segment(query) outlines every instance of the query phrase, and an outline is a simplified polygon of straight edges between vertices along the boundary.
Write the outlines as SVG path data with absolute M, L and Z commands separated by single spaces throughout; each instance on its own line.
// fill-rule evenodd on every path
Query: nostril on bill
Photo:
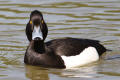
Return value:
M 41 38 L 37 37 L 33 39 L 37 41 L 42 40 Z

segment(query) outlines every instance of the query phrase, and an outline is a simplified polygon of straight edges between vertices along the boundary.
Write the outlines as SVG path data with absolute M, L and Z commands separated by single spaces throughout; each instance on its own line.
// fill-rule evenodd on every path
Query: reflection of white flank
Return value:
M 93 47 L 87 47 L 89 48 L 85 48 L 79 55 L 73 56 L 68 56 L 70 57 L 65 56 L 61 56 L 64 61 L 64 62 L 66 66 L 66 68 L 77 67 L 78 66 L 82 66 L 89 63 L 96 61 L 100 58 L 99 57 L 97 50 Z
M 33 32 L 32 33 L 32 40 L 34 40 L 34 38 L 38 37 L 42 39 L 43 39 L 42 35 L 42 31 L 41 31 L 40 27 L 36 27 L 35 25 Z

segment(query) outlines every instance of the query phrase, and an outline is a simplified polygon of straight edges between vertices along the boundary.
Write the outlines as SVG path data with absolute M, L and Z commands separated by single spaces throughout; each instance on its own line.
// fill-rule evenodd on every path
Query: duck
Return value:
M 42 12 L 41 12 L 37 10 L 33 10 L 30 15 L 30 19 L 27 25 L 26 26 L 26 30 L 25 30 L 27 38 L 29 42 L 29 44 L 26 50 L 24 58 L 24 63 L 26 64 L 38 66 L 50 68 L 70 68 L 82 66 L 98 61 L 103 53 L 104 53 L 108 50 L 101 44 L 100 45 L 100 41 L 96 40 L 88 39 L 78 38 L 74 38 L 70 37 L 54 39 L 46 42 L 45 41 L 46 38 L 48 33 L 48 28 L 46 23 L 43 17 Z

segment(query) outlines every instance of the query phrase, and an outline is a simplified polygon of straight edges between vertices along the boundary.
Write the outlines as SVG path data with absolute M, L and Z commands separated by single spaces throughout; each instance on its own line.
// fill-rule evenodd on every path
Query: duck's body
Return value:
M 33 39 L 30 43 L 27 50 L 26 51 L 25 55 L 25 59 L 24 59 L 26 64 L 37 65 L 45 67 L 60 68 L 69 68 L 78 66 L 82 66 L 89 63 L 94 62 L 98 60 L 99 60 L 99 58 L 106 50 L 100 43 L 99 45 L 99 41 L 87 39 L 68 38 L 64 38 L 62 39 L 56 39 L 49 41 L 45 43 L 44 42 L 42 43 L 35 43 L 35 42 Z M 39 45 L 38 46 L 40 47 L 35 48 L 35 46 Z M 41 45 L 43 46 L 40 46 Z
M 95 61 L 99 60 L 99 58 L 106 50 L 107 49 L 98 42 L 100 41 L 94 40 L 86 39 L 70 38 L 56 39 L 49 41 L 45 43 L 44 42 L 45 39 L 47 35 L 47 25 L 46 27 L 45 22 L 41 24 L 41 22 L 40 20 L 44 18 L 41 15 L 39 16 L 38 14 L 42 14 L 38 11 L 34 11 L 30 14 L 32 14 L 36 15 L 37 12 L 37 15 L 37 16 L 41 17 L 39 21 L 38 19 L 40 18 L 37 17 L 37 18 L 33 16 L 33 18 L 31 16 L 31 19 L 28 24 L 26 28 L 26 34 L 30 43 L 26 51 L 24 61 L 27 64 L 35 65 L 39 65 L 45 67 L 62 68 L 68 68 L 72 67 L 81 66 Z M 31 26 L 30 22 L 33 19 L 33 21 L 31 22 L 40 21 L 38 24 L 34 23 L 32 24 Z M 33 25 L 33 24 L 37 24 L 35 26 L 35 28 Z M 40 28 L 38 27 L 40 24 Z M 33 27 L 33 29 L 30 27 Z M 30 35 L 28 34 L 29 32 L 30 34 Z
M 86 39 L 70 38 L 64 38 L 62 39 L 56 39 L 46 42 L 46 46 L 47 46 L 53 50 L 55 54 L 60 55 L 62 59 L 64 62 L 64 64 L 67 68 L 79 66 L 82 66 L 89 63 L 99 60 L 99 58 L 106 50 L 106 48 L 100 44 L 99 45 L 99 41 L 95 40 Z

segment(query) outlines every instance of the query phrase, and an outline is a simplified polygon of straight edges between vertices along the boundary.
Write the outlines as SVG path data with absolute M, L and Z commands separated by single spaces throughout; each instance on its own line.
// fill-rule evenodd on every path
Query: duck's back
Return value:
M 94 47 L 97 51 L 99 55 L 99 56 L 103 54 L 106 50 L 107 49 L 98 42 L 100 41 L 95 40 L 85 39 L 71 38 L 65 38 L 63 39 L 56 39 L 46 42 L 46 45 L 54 50 L 56 54 L 60 55 L 63 56 L 61 55 L 68 56 L 74 56 L 79 54 L 83 51 L 85 51 L 83 50 L 89 47 Z

